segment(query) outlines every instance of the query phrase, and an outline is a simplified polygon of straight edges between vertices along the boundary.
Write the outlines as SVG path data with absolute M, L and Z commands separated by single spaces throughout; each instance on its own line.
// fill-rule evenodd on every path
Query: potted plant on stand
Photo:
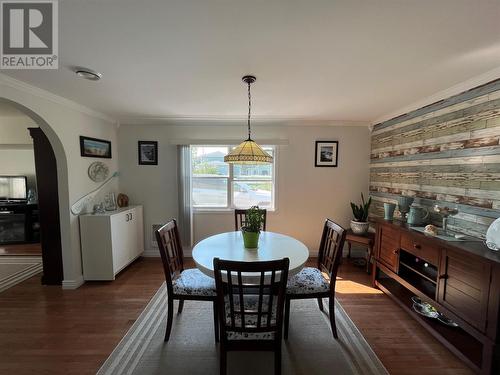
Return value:
M 368 232 L 369 226 L 368 218 L 369 208 L 371 204 L 371 196 L 366 203 L 362 192 L 361 194 L 362 202 L 359 206 L 351 202 L 351 207 L 353 212 L 354 220 L 351 220 L 350 225 L 352 231 L 356 234 L 364 234 Z
M 245 218 L 245 222 L 241 229 L 245 248 L 254 249 L 258 247 L 258 243 L 261 227 L 264 221 L 264 217 L 265 213 L 257 206 L 253 206 L 248 209 Z

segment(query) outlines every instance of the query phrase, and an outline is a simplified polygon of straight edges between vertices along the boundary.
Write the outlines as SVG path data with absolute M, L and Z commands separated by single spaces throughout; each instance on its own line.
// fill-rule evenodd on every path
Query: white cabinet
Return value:
M 100 214 L 80 215 L 80 230 L 84 280 L 114 280 L 116 274 L 122 270 L 144 252 L 143 222 L 143 211 L 142 206 L 131 206 Z

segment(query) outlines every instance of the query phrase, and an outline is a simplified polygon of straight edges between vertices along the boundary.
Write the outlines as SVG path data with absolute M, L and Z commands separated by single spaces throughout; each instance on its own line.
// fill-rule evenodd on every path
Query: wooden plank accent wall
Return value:
M 459 214 L 450 219 L 450 228 L 463 233 L 483 238 L 489 225 L 500 216 L 500 79 L 489 83 L 374 126 L 371 139 L 370 192 L 373 202 L 371 215 L 383 216 L 383 202 L 396 202 L 398 196 L 403 195 L 416 197 L 415 202 L 431 208 L 435 203 L 459 208 Z M 433 222 L 440 223 L 440 218 L 436 215 L 432 215 Z

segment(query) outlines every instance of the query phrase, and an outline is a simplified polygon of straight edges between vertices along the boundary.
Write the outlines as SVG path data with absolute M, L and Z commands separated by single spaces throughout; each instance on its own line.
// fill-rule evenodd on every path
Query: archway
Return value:
M 53 268 L 51 277 L 46 277 L 44 272 L 44 282 L 48 284 L 61 284 L 63 277 L 62 269 L 64 269 L 65 249 L 69 249 L 71 242 L 69 226 L 69 202 L 67 172 L 67 161 L 63 146 L 58 137 L 49 124 L 41 117 L 29 108 L 21 104 L 6 98 L 0 96 L 0 102 L 11 105 L 32 119 L 34 123 L 38 125 L 40 130 L 37 134 L 45 144 L 47 152 L 52 152 L 52 155 L 55 160 L 55 168 L 57 169 L 52 171 L 52 178 L 57 178 L 58 203 L 58 211 L 49 213 L 52 217 L 52 224 L 57 223 L 45 230 L 45 236 L 50 236 L 47 230 L 55 230 L 59 232 L 51 237 L 52 246 L 57 243 L 56 255 L 52 252 L 50 261 Z M 58 269 L 60 274 L 56 276 Z M 44 269 L 45 265 L 46 258 L 44 259 Z M 44 199 L 40 195 L 39 198 Z M 55 264 L 52 262 L 60 262 Z

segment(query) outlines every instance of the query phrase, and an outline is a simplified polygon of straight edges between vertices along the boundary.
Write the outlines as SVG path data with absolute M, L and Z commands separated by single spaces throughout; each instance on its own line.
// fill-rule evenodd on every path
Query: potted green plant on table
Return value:
M 365 201 L 363 194 L 361 192 L 362 204 L 358 206 L 352 202 L 350 202 L 353 213 L 354 218 L 355 219 L 351 220 L 350 226 L 352 230 L 355 234 L 364 234 L 368 232 L 369 226 L 368 218 L 369 208 L 371 204 L 371 196 L 368 201 Z
M 265 212 L 257 206 L 253 206 L 248 209 L 245 216 L 245 220 L 244 224 L 241 229 L 245 248 L 254 249 L 258 247 L 258 242 L 262 224 L 263 224 Z

